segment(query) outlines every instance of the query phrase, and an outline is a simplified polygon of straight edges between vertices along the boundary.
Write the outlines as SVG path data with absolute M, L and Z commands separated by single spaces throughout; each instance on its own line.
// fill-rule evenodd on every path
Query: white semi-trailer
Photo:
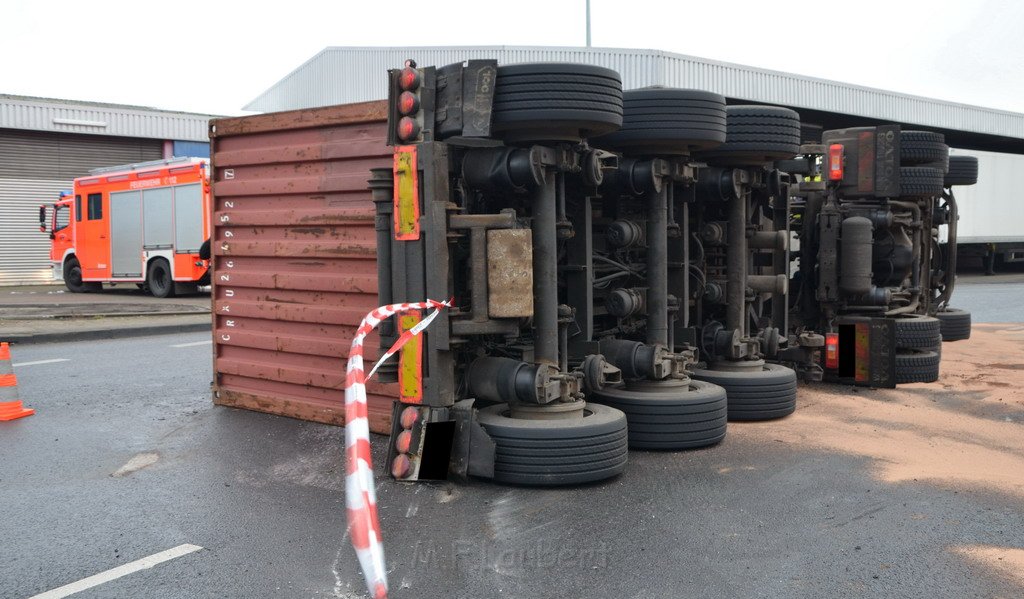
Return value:
M 1003 263 L 1024 262 L 1024 197 L 1016 183 L 1016 175 L 1024 171 L 1024 155 L 969 150 L 951 149 L 950 156 L 973 156 L 978 158 L 978 179 L 976 185 L 955 187 L 954 191 L 959 209 L 957 242 L 959 259 L 961 266 L 968 260 L 982 259 L 987 272 L 991 273 Z

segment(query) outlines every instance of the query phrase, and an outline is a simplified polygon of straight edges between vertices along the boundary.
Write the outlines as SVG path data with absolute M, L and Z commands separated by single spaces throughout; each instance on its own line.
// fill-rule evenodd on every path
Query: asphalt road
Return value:
M 993 277 L 991 278 L 973 278 L 968 281 L 959 281 L 953 292 L 951 304 L 953 306 L 971 311 L 973 322 L 1001 323 L 1012 322 L 1024 322 L 1024 281 L 1006 281 L 1009 277 Z
M 895 484 L 875 478 L 869 458 L 802 448 L 773 438 L 771 424 L 731 426 L 726 442 L 709 450 L 674 454 L 634 452 L 624 476 L 586 488 L 547 490 L 503 487 L 487 483 L 402 485 L 381 477 L 378 494 L 394 597 L 650 598 L 655 597 L 1019 597 L 1022 587 L 989 571 L 975 569 L 946 548 L 968 542 L 1024 548 L 1020 497 L 990 491 L 953 489 L 912 481 Z M 0 598 L 25 598 L 186 543 L 203 549 L 80 592 L 74 598 L 221 597 L 364 597 L 362 577 L 344 529 L 342 429 L 214 406 L 209 401 L 210 364 L 208 335 L 191 334 L 101 342 L 65 343 L 15 348 L 14 360 L 23 398 L 38 414 L 0 427 L 0 535 L 4 565 L 0 570 Z M 376 464 L 381 464 L 382 438 L 376 438 Z

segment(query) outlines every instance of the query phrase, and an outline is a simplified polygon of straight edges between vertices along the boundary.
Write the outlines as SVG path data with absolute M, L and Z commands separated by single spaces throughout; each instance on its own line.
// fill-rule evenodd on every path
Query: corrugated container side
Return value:
M 367 184 L 371 168 L 389 166 L 392 154 L 386 143 L 386 101 L 217 120 L 211 123 L 213 178 L 213 251 L 214 403 L 334 424 L 344 423 L 345 364 L 351 340 L 363 316 L 377 305 L 376 251 L 373 206 Z M 389 431 L 391 402 L 397 394 L 395 385 L 367 384 L 371 429 L 379 433 Z M 379 349 L 376 335 L 366 341 L 368 358 L 373 359 Z

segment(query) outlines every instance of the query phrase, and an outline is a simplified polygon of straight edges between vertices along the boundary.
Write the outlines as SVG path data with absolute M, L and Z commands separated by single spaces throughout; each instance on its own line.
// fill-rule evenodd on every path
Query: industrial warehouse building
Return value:
M 828 129 L 886 122 L 923 127 L 946 134 L 948 144 L 957 148 L 1024 153 L 1024 114 L 962 104 L 814 78 L 654 50 L 628 49 L 491 46 L 487 47 L 415 47 L 381 48 L 329 47 L 323 50 L 242 108 L 247 111 L 270 112 L 381 99 L 387 97 L 387 69 L 401 67 L 406 59 L 414 59 L 421 65 L 443 65 L 471 59 L 496 59 L 499 64 L 552 61 L 586 63 L 608 67 L 621 73 L 624 89 L 657 86 L 701 89 L 723 94 L 730 104 L 747 103 L 771 104 L 792 108 L 800 112 L 802 121 Z
M 912 129 L 925 129 L 943 133 L 952 153 L 977 155 L 981 167 L 978 185 L 957 188 L 956 195 L 961 206 L 959 232 L 961 256 L 991 248 L 1003 252 L 1007 259 L 1024 260 L 1024 207 L 1014 175 L 1024 169 L 1024 114 L 958 103 L 655 50 L 601 48 L 490 46 L 486 47 L 331 47 L 324 49 L 245 106 L 243 110 L 269 112 L 383 99 L 387 96 L 387 69 L 401 67 L 406 59 L 415 59 L 420 66 L 439 66 L 472 59 L 495 59 L 501 64 L 550 61 L 588 63 L 608 67 L 621 73 L 624 89 L 658 86 L 702 89 L 723 94 L 729 104 L 759 103 L 788 107 L 800 112 L 805 142 L 818 141 L 821 130 L 893 123 Z
M 87 175 L 90 169 L 185 155 L 206 158 L 209 154 L 207 127 L 210 115 L 183 113 L 139 107 L 5 95 L 0 95 L 0 285 L 52 282 L 49 258 L 49 238 L 38 230 L 38 206 L 56 201 L 61 190 L 71 190 L 73 179 Z

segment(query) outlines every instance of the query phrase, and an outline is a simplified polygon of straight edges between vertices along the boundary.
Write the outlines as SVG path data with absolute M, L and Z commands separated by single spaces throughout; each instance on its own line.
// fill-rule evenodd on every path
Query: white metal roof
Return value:
M 1011 138 L 1024 139 L 1024 114 L 956 103 L 781 72 L 648 49 L 498 46 L 480 47 L 327 47 L 245 106 L 244 110 L 270 112 L 386 98 L 386 69 L 400 67 L 405 59 L 414 58 L 422 65 L 443 65 L 470 59 L 492 58 L 503 64 L 542 61 L 559 61 L 589 63 L 613 68 L 621 74 L 626 89 L 655 85 L 703 89 L 723 94 L 728 98 L 919 125 L 928 127 Z
M 216 115 L 177 112 L 144 107 L 9 95 L 0 94 L 0 128 L 101 135 L 184 141 L 208 141 L 208 121 Z

